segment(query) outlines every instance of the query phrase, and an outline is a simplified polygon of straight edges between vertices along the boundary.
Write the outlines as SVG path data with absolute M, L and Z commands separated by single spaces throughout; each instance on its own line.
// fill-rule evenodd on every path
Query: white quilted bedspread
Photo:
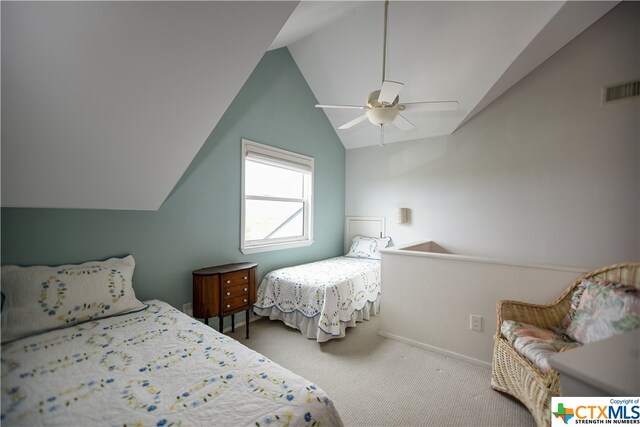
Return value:
M 221 334 L 160 301 L 155 300 L 142 312 L 95 321 L 18 340 L 2 346 L 1 421 L 2 425 L 119 426 L 232 426 L 293 425 L 326 426 L 343 425 L 332 402 L 319 387 L 274 363 L 231 338 Z
M 337 336 L 341 334 L 340 322 L 349 322 L 355 310 L 362 310 L 367 303 L 375 301 L 381 292 L 380 261 L 361 258 L 336 257 L 320 261 L 276 270 L 267 274 L 259 287 L 257 301 L 254 306 L 260 309 L 275 307 L 286 314 L 297 311 L 309 318 L 319 316 L 317 327 L 327 334 Z

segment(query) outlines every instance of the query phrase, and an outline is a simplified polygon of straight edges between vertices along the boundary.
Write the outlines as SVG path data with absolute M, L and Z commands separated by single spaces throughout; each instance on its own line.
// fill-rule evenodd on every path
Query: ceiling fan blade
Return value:
M 403 83 L 387 80 L 385 80 L 382 85 L 379 96 L 378 97 L 378 101 L 382 103 L 392 104 L 400 92 L 403 87 Z
M 456 110 L 458 107 L 458 101 L 438 101 L 436 102 L 427 102 L 407 103 L 403 103 L 401 107 L 400 107 L 402 111 L 419 111 L 417 110 L 426 111 L 433 111 Z
M 398 114 L 392 123 L 401 130 L 406 131 L 411 129 L 414 128 L 414 125 L 400 114 Z
M 367 115 L 363 115 L 339 127 L 340 130 L 348 129 L 363 121 L 367 119 Z
M 326 108 L 347 109 L 362 109 L 366 108 L 365 106 L 351 105 L 342 105 L 322 104 L 318 104 L 314 106 L 317 108 Z

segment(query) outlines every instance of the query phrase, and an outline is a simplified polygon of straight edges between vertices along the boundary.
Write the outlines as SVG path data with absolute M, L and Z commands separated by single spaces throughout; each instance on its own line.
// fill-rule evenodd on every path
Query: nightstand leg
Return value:
M 246 311 L 246 339 L 249 339 L 249 329 L 250 311 L 248 308 Z
M 204 321 L 205 325 L 208 325 L 208 318 L 205 318 Z
M 232 314 L 231 317 L 231 323 L 232 321 L 231 326 L 232 324 L 231 328 L 232 332 L 235 332 L 235 314 Z
M 224 333 L 223 330 L 223 317 L 221 314 L 219 317 L 219 331 L 220 333 Z

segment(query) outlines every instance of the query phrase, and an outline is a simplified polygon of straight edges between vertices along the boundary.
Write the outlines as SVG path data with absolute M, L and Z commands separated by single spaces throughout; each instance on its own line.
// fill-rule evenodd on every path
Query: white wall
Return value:
M 637 24 L 640 18 L 640 3 L 625 1 L 571 42 L 452 135 L 347 151 L 346 174 L 346 215 L 387 216 L 387 233 L 398 243 L 432 239 L 453 253 L 501 258 L 528 262 L 583 267 L 598 267 L 612 263 L 640 259 L 640 103 L 638 99 L 605 106 L 601 104 L 601 86 L 640 78 L 640 31 Z M 395 207 L 411 208 L 411 223 L 400 225 L 393 223 Z
M 491 358 L 497 321 L 496 302 L 503 299 L 524 301 L 540 304 L 551 303 L 571 284 L 585 272 L 576 269 L 538 265 L 512 264 L 456 255 L 438 254 L 393 249 L 382 252 L 383 308 L 380 334 L 432 349 L 445 351 L 488 364 Z M 469 329 L 470 314 L 482 316 L 482 330 L 478 332 Z

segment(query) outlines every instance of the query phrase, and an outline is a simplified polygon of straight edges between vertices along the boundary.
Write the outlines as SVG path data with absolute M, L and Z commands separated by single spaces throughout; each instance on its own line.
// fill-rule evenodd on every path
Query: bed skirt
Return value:
M 313 339 L 319 342 L 325 342 L 335 338 L 341 338 L 345 336 L 346 328 L 351 327 L 355 327 L 357 322 L 361 322 L 365 320 L 369 320 L 371 315 L 378 315 L 380 308 L 380 298 L 378 297 L 375 301 L 366 303 L 362 309 L 354 311 L 349 321 L 340 321 L 340 335 L 334 335 L 325 332 L 319 327 L 318 322 L 320 315 L 313 317 L 307 317 L 298 311 L 286 313 L 274 306 L 267 308 L 253 308 L 254 313 L 263 317 L 267 317 L 271 320 L 280 320 L 288 326 L 300 330 L 303 336 L 309 339 Z

